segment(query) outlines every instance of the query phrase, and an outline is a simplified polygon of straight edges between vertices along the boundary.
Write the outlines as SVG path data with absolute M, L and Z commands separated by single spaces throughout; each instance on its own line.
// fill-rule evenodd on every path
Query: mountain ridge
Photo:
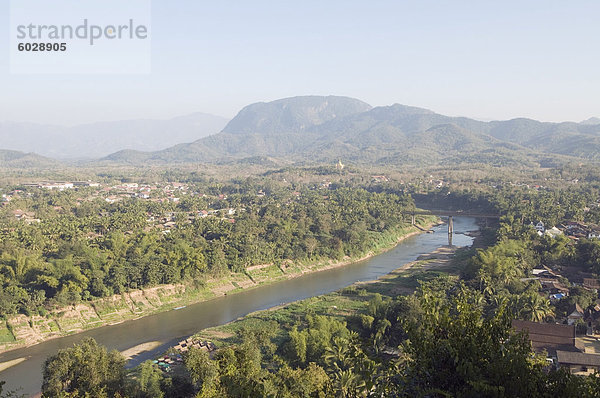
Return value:
M 113 162 L 129 162 L 133 156 L 140 161 L 161 163 L 216 162 L 255 157 L 277 157 L 305 161 L 329 162 L 341 157 L 359 163 L 430 163 L 462 158 L 484 162 L 490 156 L 502 163 L 530 162 L 532 158 L 541 158 L 545 155 L 574 156 L 590 160 L 600 160 L 600 125 L 566 122 L 560 123 L 542 122 L 525 118 L 486 122 L 464 117 L 445 116 L 427 109 L 398 104 L 373 107 L 359 100 L 346 97 L 303 96 L 252 104 L 243 108 L 220 133 L 186 144 L 182 144 L 159 151 L 133 154 L 122 152 L 112 154 L 102 160 Z
M 594 124 L 592 119 L 581 123 L 569 122 L 553 123 L 524 118 L 488 122 L 464 117 L 445 116 L 427 109 L 399 104 L 374 107 L 358 99 L 338 96 L 301 96 L 251 104 L 245 107 L 217 133 L 155 151 L 140 151 L 126 147 L 85 165 L 157 165 L 195 163 L 256 162 L 284 160 L 288 162 L 330 162 L 339 160 L 378 165 L 431 164 L 443 164 L 455 162 L 506 164 L 545 164 L 551 159 L 600 161 L 600 124 Z M 169 120 L 181 121 L 188 126 L 195 120 L 194 114 Z M 32 162 L 49 162 L 53 160 L 29 153 Z M 25 155 L 20 155 L 21 160 L 27 164 Z M 19 164 L 14 158 L 7 163 Z

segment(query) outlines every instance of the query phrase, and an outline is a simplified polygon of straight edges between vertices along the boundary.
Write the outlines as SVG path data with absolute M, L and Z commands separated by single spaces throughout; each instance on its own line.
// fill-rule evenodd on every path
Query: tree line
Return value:
M 258 185 L 245 181 L 238 183 L 222 184 L 205 188 L 209 195 L 184 196 L 179 203 L 160 203 L 130 197 L 111 205 L 101 198 L 78 200 L 82 193 L 72 191 L 56 192 L 32 191 L 13 201 L 0 211 L 0 315 L 41 312 L 47 307 L 65 305 L 146 287 L 195 280 L 200 281 L 230 272 L 243 272 L 248 266 L 268 263 L 281 264 L 286 261 L 303 262 L 357 256 L 377 246 L 382 239 L 396 233 L 410 222 L 410 216 L 404 213 L 415 206 L 409 196 L 401 194 L 368 192 L 359 188 L 316 189 L 309 186 L 288 188 L 269 185 Z M 41 222 L 27 223 L 14 217 L 13 212 L 16 208 L 32 210 Z M 167 214 L 174 218 L 174 225 L 165 230 L 146 220 L 152 217 L 158 219 Z M 200 217 L 200 210 L 218 211 L 214 217 Z M 235 209 L 234 215 L 227 215 L 227 209 Z

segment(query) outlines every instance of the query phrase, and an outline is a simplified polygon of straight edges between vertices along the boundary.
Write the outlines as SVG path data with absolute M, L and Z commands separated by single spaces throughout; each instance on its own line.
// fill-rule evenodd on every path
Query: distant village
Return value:
M 600 300 L 597 295 L 600 290 L 600 280 L 590 273 L 586 273 L 569 267 L 564 267 L 563 274 L 544 265 L 542 268 L 533 269 L 531 277 L 523 278 L 522 281 L 538 280 L 541 286 L 540 293 L 551 301 L 555 303 L 569 296 L 571 290 L 568 286 L 575 286 L 593 292 L 596 298 L 595 302 L 588 309 L 583 309 L 579 304 L 575 303 L 567 310 L 566 317 L 554 319 L 554 323 L 541 323 L 528 321 L 514 320 L 513 327 L 518 331 L 527 331 L 533 347 L 536 351 L 547 353 L 549 363 L 553 366 L 568 368 L 572 373 L 585 375 L 600 371 L 600 342 L 596 336 L 600 331 Z M 566 225 L 556 226 L 547 229 L 543 222 L 530 225 L 538 235 L 553 238 L 559 235 L 564 235 L 573 240 L 577 240 L 582 238 L 595 239 L 600 237 L 600 230 L 596 227 L 591 227 L 578 222 L 570 222 Z
M 193 191 L 186 183 L 171 182 L 167 183 L 143 184 L 132 182 L 122 183 L 110 186 L 105 186 L 98 182 L 86 181 L 40 181 L 40 182 L 20 184 L 24 189 L 31 188 L 60 191 L 69 190 L 82 190 L 88 196 L 77 198 L 78 203 L 95 200 L 101 198 L 108 203 L 113 204 L 126 199 L 133 198 L 159 203 L 171 202 L 179 203 L 182 198 L 188 196 L 196 196 L 208 198 L 206 194 Z M 196 218 L 218 217 L 227 222 L 235 223 L 235 212 L 244 212 L 243 208 L 236 209 L 232 208 L 207 209 L 196 212 L 169 212 L 162 214 L 148 214 L 147 222 L 157 228 L 161 229 L 167 234 L 176 224 L 176 217 L 183 217 L 186 222 L 193 222 Z M 25 209 L 16 209 L 12 211 L 15 218 L 29 224 L 42 222 L 34 213 Z M 16 189 L 0 196 L 0 205 L 5 205 L 15 198 L 25 195 L 31 195 L 31 193 L 20 189 Z M 375 175 L 371 177 L 373 183 L 383 183 L 390 181 L 385 175 Z M 316 185 L 316 189 L 329 189 L 331 184 L 330 180 L 324 180 Z M 216 201 L 227 199 L 227 195 L 218 195 L 212 198 Z M 260 189 L 256 195 L 263 198 L 266 194 Z M 293 192 L 294 196 L 299 196 L 300 192 Z M 437 181 L 439 187 L 444 183 Z
M 577 240 L 583 238 L 592 239 L 596 239 L 600 238 L 600 227 L 587 225 L 583 223 L 574 221 L 568 222 L 566 225 L 554 226 L 548 229 L 541 220 L 536 224 L 531 223 L 530 226 L 534 228 L 540 236 L 546 235 L 549 236 L 554 237 L 558 235 L 564 235 L 573 240 Z
M 191 190 L 188 184 L 175 182 L 160 184 L 123 183 L 111 186 L 105 186 L 96 182 L 84 182 L 80 181 L 72 182 L 45 182 L 21 184 L 25 188 L 34 188 L 60 191 L 86 188 L 85 195 L 76 199 L 78 204 L 100 198 L 110 204 L 114 204 L 126 199 L 134 198 L 151 202 L 162 203 L 168 202 L 179 203 L 182 197 L 190 196 L 209 197 L 205 194 L 196 192 Z M 198 218 L 217 217 L 227 222 L 235 223 L 234 215 L 238 212 L 242 212 L 246 209 L 223 208 L 219 209 L 207 209 L 189 212 L 167 212 L 163 214 L 148 214 L 147 221 L 150 227 L 161 229 L 165 233 L 169 233 L 172 228 L 176 226 L 177 220 L 190 223 Z M 29 224 L 42 222 L 33 212 L 15 208 L 12 212 L 15 218 Z M 4 205 L 23 195 L 30 195 L 32 193 L 17 189 L 2 195 L 0 203 Z M 227 199 L 227 195 L 218 195 L 211 199 L 217 201 Z M 264 192 L 259 191 L 256 196 L 265 196 Z

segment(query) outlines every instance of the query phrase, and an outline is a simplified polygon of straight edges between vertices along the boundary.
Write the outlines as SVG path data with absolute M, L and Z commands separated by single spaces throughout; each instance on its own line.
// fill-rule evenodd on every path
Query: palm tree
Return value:
M 325 353 L 323 357 L 326 363 L 331 369 L 335 369 L 335 367 L 340 367 L 340 365 L 345 368 L 351 358 L 349 356 L 348 341 L 337 337 L 333 338 L 333 344 L 325 349 Z
M 390 321 L 388 319 L 384 318 L 378 322 L 376 328 L 375 334 L 373 336 L 373 346 L 376 352 L 378 352 L 379 346 L 382 340 L 383 339 L 388 328 L 392 326 Z
M 543 322 L 546 318 L 554 316 L 554 312 L 550 304 L 549 300 L 541 296 L 537 293 L 529 293 L 521 297 L 522 299 L 521 316 L 526 318 L 528 320 L 536 322 Z
M 337 397 L 344 398 L 357 397 L 361 395 L 359 391 L 363 390 L 364 385 L 364 381 L 356 374 L 351 370 L 343 370 L 338 368 L 332 375 L 334 388 Z

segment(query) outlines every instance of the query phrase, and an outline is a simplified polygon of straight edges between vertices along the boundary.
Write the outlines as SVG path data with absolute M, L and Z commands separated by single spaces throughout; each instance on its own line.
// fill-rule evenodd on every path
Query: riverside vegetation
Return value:
M 512 319 L 542 320 L 561 316 L 563 303 L 551 303 L 539 294 L 539 282 L 525 279 L 541 264 L 559 267 L 570 264 L 593 274 L 600 272 L 600 242 L 581 238 L 576 244 L 562 237 L 539 236 L 528 225 L 541 220 L 550 225 L 573 220 L 598 223 L 598 187 L 594 181 L 563 188 L 564 183 L 543 187 L 520 185 L 479 184 L 479 189 L 425 189 L 418 185 L 406 186 L 401 190 L 391 184 L 364 190 L 331 186 L 325 191 L 316 190 L 316 199 L 326 201 L 337 198 L 336 191 L 379 197 L 403 198 L 402 203 L 411 205 L 409 194 L 424 203 L 459 208 L 466 205 L 501 214 L 500 225 L 484 232 L 489 239 L 487 248 L 462 250 L 449 268 L 431 270 L 415 268 L 396 278 L 394 288 L 382 288 L 382 284 L 350 287 L 339 292 L 289 305 L 284 308 L 252 315 L 238 322 L 200 335 L 216 339 L 219 349 L 212 357 L 202 351 L 193 349 L 184 357 L 184 367 L 179 374 L 165 375 L 149 361 L 130 372 L 125 371 L 123 358 L 117 353 L 109 353 L 91 339 L 49 358 L 45 364 L 43 392 L 46 396 L 211 397 L 263 396 L 280 397 L 452 396 L 467 397 L 543 397 L 566 396 L 596 397 L 600 388 L 599 376 L 580 377 L 563 370 L 549 370 L 544 357 L 534 353 L 526 336 L 514 332 L 510 325 Z M 588 292 L 573 289 L 569 299 L 585 307 L 592 305 Z M 365 200 L 362 213 L 352 221 L 375 227 L 366 221 L 371 213 L 371 200 Z M 289 198 L 302 198 L 305 194 L 297 195 L 292 191 Z M 294 236 L 287 249 L 294 246 Z
M 4 317 L 1 342 L 6 347 L 36 342 L 50 337 L 133 318 L 310 271 L 342 264 L 393 246 L 398 238 L 412 232 L 409 213 L 415 208 L 412 199 L 403 193 L 377 193 L 358 188 L 331 187 L 325 190 L 309 186 L 289 188 L 245 182 L 222 185 L 192 186 L 190 191 L 207 193 L 183 195 L 180 202 L 128 198 L 116 203 L 109 203 L 91 189 L 59 192 L 29 188 L 17 189 L 11 200 L 0 211 L 2 226 L 0 230 L 0 315 Z M 31 212 L 35 222 L 14 215 L 22 209 Z M 175 221 L 153 222 L 166 216 Z

